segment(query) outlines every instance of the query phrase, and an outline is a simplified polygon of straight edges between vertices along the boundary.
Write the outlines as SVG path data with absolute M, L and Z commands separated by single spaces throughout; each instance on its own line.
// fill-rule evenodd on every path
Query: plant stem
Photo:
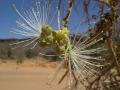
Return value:
M 69 7 L 68 7 L 66 16 L 63 18 L 63 26 L 66 27 L 67 27 L 69 17 L 70 17 L 71 12 L 74 2 L 74 0 L 69 0 Z
M 107 38 L 106 41 L 108 48 L 109 51 L 111 56 L 112 56 L 112 58 L 114 65 L 115 65 L 119 75 L 120 75 L 120 67 L 118 62 L 117 59 L 116 53 L 113 47 L 112 39 L 111 38 Z

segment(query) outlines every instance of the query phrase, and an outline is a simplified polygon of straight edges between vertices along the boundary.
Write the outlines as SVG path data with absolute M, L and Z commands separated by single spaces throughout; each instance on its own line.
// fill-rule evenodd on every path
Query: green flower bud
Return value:
M 13 9 L 16 9 L 16 5 L 14 3 L 11 5 Z

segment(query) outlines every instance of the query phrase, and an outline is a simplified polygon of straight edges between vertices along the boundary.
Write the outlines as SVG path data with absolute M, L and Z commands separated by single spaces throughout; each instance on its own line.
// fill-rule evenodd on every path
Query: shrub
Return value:
M 22 56 L 17 56 L 15 57 L 16 61 L 16 62 L 18 65 L 23 63 L 24 57 Z
M 25 56 L 28 58 L 32 58 L 38 56 L 38 54 L 35 50 L 29 49 L 25 52 Z

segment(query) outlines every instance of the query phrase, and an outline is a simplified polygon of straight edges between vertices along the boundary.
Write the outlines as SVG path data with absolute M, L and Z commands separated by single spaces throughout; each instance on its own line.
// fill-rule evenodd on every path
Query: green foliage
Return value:
M 13 58 L 12 53 L 12 49 L 10 48 L 8 48 L 7 55 L 8 58 L 12 59 Z
M 23 63 L 23 57 L 21 56 L 17 56 L 16 58 L 16 62 L 18 65 Z
M 38 56 L 38 54 L 35 50 L 29 49 L 25 52 L 25 56 L 28 58 L 32 58 Z

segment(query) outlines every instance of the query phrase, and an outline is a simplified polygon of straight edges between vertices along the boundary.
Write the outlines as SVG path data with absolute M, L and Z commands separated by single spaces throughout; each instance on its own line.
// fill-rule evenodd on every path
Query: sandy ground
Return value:
M 0 90 L 63 90 L 66 84 L 66 82 L 61 83 L 63 84 L 58 85 L 57 82 L 59 80 L 53 81 L 51 85 L 49 85 L 49 81 L 51 80 L 53 73 L 55 71 L 56 65 L 59 63 L 57 62 L 58 63 L 51 62 L 51 63 L 39 61 L 39 63 L 35 61 L 29 60 L 28 62 L 28 60 L 23 63 L 24 64 L 19 65 L 18 66 L 14 60 L 14 62 L 9 60 L 10 61 L 4 62 L 0 62 Z

